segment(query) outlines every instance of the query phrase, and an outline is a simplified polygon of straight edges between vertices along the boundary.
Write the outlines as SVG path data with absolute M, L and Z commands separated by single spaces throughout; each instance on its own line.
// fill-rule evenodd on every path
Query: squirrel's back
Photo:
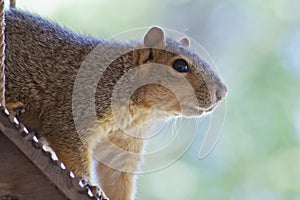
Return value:
M 77 70 L 87 54 L 102 41 L 87 36 L 83 36 L 72 32 L 63 27 L 34 15 L 15 9 L 10 9 L 5 12 L 6 28 L 5 43 L 6 41 L 6 65 L 8 84 L 8 93 L 10 90 L 11 84 L 20 84 L 24 81 L 31 80 L 41 87 L 45 87 L 50 93 L 52 89 L 57 90 L 57 87 L 53 88 L 54 84 L 52 83 L 65 84 L 65 77 L 72 79 L 74 75 L 74 70 Z M 15 77 L 11 80 L 11 76 L 19 76 L 19 80 Z
M 77 34 L 57 24 L 30 13 L 14 9 L 5 11 L 6 28 L 5 32 L 6 54 L 5 65 L 6 63 L 6 99 L 7 103 L 23 102 L 26 111 L 21 117 L 24 123 L 30 128 L 39 130 L 39 127 L 33 122 L 43 119 L 43 115 L 48 116 L 51 111 L 54 112 L 53 108 L 59 106 L 59 95 L 63 95 L 63 98 L 72 94 L 73 83 L 76 77 L 76 72 L 88 53 L 103 41 L 86 36 Z

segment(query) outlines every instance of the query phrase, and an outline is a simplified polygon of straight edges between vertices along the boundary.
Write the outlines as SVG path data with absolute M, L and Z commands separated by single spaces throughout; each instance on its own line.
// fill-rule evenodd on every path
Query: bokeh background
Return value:
M 135 28 L 156 25 L 173 29 L 186 34 L 196 40 L 205 47 L 215 61 L 229 90 L 226 102 L 226 120 L 221 138 L 212 153 L 202 161 L 198 159 L 199 145 L 203 139 L 201 132 L 195 142 L 184 155 L 172 165 L 162 170 L 140 176 L 138 183 L 137 200 L 196 200 L 200 199 L 211 200 L 229 199 L 234 200 L 300 200 L 300 10 L 300 0 L 272 0 L 268 1 L 252 0 L 205 0 L 130 0 L 126 1 L 118 0 L 47 0 L 17 0 L 17 7 L 36 13 L 53 20 L 75 31 L 99 37 L 109 37 L 114 34 Z

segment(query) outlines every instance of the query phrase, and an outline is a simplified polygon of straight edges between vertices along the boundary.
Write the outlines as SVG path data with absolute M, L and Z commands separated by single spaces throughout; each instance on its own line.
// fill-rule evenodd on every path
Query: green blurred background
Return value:
M 195 142 L 185 155 L 171 166 L 153 173 L 143 175 L 139 178 L 137 200 L 196 200 L 200 199 L 211 200 L 229 199 L 234 200 L 300 200 L 300 66 L 300 0 L 272 0 L 268 1 L 252 0 L 231 0 L 227 1 L 217 0 L 204 1 L 194 0 L 154 0 L 150 1 L 142 0 L 72 0 L 17 0 L 18 7 L 41 15 L 58 22 L 73 30 L 99 37 L 107 37 L 130 29 L 155 25 L 173 29 L 188 35 L 196 40 L 205 47 L 214 59 L 229 89 L 226 102 L 227 106 L 227 114 L 223 133 L 216 147 L 208 157 L 202 160 L 198 159 L 199 145 L 203 139 L 203 135 L 199 135 Z

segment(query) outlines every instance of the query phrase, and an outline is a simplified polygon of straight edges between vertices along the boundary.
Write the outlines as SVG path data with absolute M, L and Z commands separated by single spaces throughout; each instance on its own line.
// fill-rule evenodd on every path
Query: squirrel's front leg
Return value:
M 109 133 L 107 138 L 103 141 L 100 142 L 95 151 L 97 159 L 97 172 L 98 180 L 102 189 L 110 200 L 133 200 L 135 195 L 136 175 L 134 174 L 138 169 L 141 162 L 141 153 L 143 149 L 143 141 L 139 138 L 131 136 L 126 135 L 120 130 Z
M 99 162 L 97 167 L 98 175 L 98 179 L 102 188 L 106 195 L 110 200 L 133 200 L 134 198 L 135 193 L 136 175 L 129 173 L 119 171 L 119 170 L 108 167 L 100 162 Z

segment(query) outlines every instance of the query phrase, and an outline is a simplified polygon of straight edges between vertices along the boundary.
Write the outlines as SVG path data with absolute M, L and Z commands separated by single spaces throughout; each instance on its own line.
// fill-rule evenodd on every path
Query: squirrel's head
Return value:
M 212 110 L 220 101 L 224 99 L 227 92 L 226 87 L 219 77 L 206 62 L 189 47 L 190 43 L 189 39 L 184 37 L 177 41 L 167 37 L 162 29 L 158 27 L 152 27 L 147 32 L 144 37 L 142 42 L 133 42 L 124 47 L 125 51 L 121 50 L 122 45 L 118 45 L 118 48 L 111 51 L 106 51 L 107 46 L 100 45 L 102 52 L 108 54 L 104 57 L 116 57 L 106 53 L 108 52 L 120 55 L 110 63 L 103 73 L 99 82 L 96 97 L 96 106 L 99 119 L 104 119 L 103 111 L 107 110 L 108 116 L 112 113 L 115 118 L 122 119 L 120 124 L 130 124 L 130 120 L 134 120 L 138 123 L 144 123 L 151 119 L 181 116 L 188 117 L 197 117 L 204 113 Z M 103 57 L 103 55 L 98 53 L 95 57 Z
M 130 74 L 134 74 L 132 80 L 137 86 L 131 97 L 133 104 L 147 108 L 149 108 L 155 113 L 159 115 L 176 116 L 199 116 L 204 112 L 209 112 L 216 106 L 218 102 L 225 98 L 227 91 L 226 86 L 208 64 L 189 48 L 190 42 L 188 38 L 183 38 L 177 41 L 166 37 L 164 31 L 158 27 L 151 27 L 145 35 L 142 43 L 135 48 L 132 53 L 133 59 L 134 71 Z M 138 76 L 139 81 L 135 81 Z

